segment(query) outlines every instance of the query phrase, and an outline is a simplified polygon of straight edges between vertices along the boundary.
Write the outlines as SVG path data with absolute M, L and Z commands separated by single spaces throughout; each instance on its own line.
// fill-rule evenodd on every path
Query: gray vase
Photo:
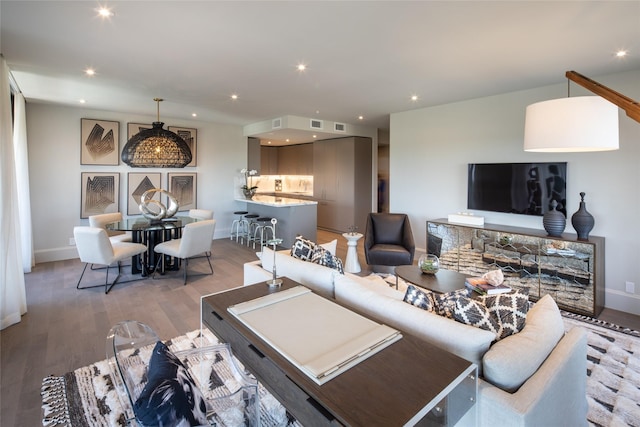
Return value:
M 571 220 L 573 226 L 576 231 L 578 236 L 578 240 L 587 241 L 589 233 L 593 228 L 595 223 L 594 218 L 586 209 L 586 204 L 584 201 L 584 197 L 586 193 L 582 192 L 580 193 L 581 199 L 578 210 L 572 215 Z
M 558 204 L 556 200 L 552 200 L 552 209 L 545 213 L 543 217 L 543 227 L 547 232 L 549 236 L 556 237 L 560 237 L 565 229 L 566 223 L 566 219 L 563 213 L 556 210 Z

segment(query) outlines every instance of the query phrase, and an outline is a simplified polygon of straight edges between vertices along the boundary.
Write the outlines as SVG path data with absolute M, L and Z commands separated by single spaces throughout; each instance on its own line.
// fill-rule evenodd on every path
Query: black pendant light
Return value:
M 121 154 L 121 158 L 123 162 L 132 167 L 164 167 L 183 168 L 192 161 L 192 154 L 190 149 L 186 142 L 178 135 L 170 131 L 163 129 L 164 122 L 160 122 L 159 115 L 159 103 L 164 100 L 159 98 L 153 98 L 157 103 L 157 121 L 152 124 L 153 128 L 143 130 L 132 137 L 126 144 Z

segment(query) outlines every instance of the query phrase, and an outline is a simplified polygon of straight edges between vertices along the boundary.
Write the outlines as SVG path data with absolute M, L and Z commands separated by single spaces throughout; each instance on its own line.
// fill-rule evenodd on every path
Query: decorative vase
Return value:
M 439 260 L 437 256 L 432 254 L 424 254 L 419 257 L 418 266 L 423 273 L 430 274 L 434 274 L 438 272 L 439 268 Z
M 586 204 L 584 201 L 585 192 L 580 192 L 581 199 L 578 210 L 573 214 L 571 220 L 573 226 L 576 231 L 578 236 L 578 240 L 587 241 L 589 233 L 593 228 L 595 223 L 594 218 L 586 209 Z
M 256 189 L 242 189 L 243 193 L 246 199 L 252 199 L 254 196 L 256 192 Z
M 556 237 L 560 237 L 565 229 L 566 223 L 566 219 L 564 215 L 560 212 L 556 210 L 558 204 L 556 200 L 552 200 L 552 209 L 545 213 L 543 217 L 543 227 L 547 232 L 549 236 Z

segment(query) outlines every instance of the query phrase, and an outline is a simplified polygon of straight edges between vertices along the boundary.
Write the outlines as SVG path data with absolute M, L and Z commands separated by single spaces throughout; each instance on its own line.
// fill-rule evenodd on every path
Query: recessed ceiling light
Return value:
M 98 15 L 103 18 L 108 18 L 113 16 L 114 14 L 109 8 L 105 7 L 100 7 L 98 10 Z
M 78 102 L 81 104 L 85 104 L 86 102 L 86 100 L 84 99 L 80 99 Z
M 364 118 L 364 116 L 360 115 L 358 116 L 358 120 L 363 120 Z
M 192 113 L 192 117 L 197 117 L 197 113 Z
M 232 100 L 236 100 L 238 99 L 238 95 L 236 94 L 232 94 L 231 97 Z
M 627 56 L 628 52 L 625 50 L 620 50 L 616 52 L 616 56 L 619 58 L 621 58 Z
M 273 143 L 270 141 L 266 142 L 270 145 Z
M 311 136 L 315 139 L 316 137 L 317 139 L 317 135 L 314 134 L 314 135 Z
M 410 99 L 412 100 L 410 101 L 414 101 L 414 102 L 418 100 L 418 96 L 414 94 L 415 95 L 412 95 Z
M 284 141 L 289 142 L 290 142 L 290 139 L 288 138 Z
M 89 76 L 93 76 L 97 73 L 96 72 L 93 68 L 88 68 L 85 70 L 85 74 Z
M 297 66 L 297 70 L 303 72 L 301 71 L 305 71 L 307 67 L 306 66 L 305 64 L 301 63 L 300 62 Z

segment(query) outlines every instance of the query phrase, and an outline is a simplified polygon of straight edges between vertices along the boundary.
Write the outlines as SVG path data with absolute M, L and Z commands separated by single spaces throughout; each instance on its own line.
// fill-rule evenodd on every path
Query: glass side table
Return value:
M 344 267 L 344 271 L 351 273 L 358 273 L 361 271 L 361 267 L 359 263 L 357 252 L 357 243 L 359 239 L 363 237 L 363 234 L 357 233 L 348 232 L 341 235 L 347 240 L 348 249 L 347 247 L 347 254 Z

